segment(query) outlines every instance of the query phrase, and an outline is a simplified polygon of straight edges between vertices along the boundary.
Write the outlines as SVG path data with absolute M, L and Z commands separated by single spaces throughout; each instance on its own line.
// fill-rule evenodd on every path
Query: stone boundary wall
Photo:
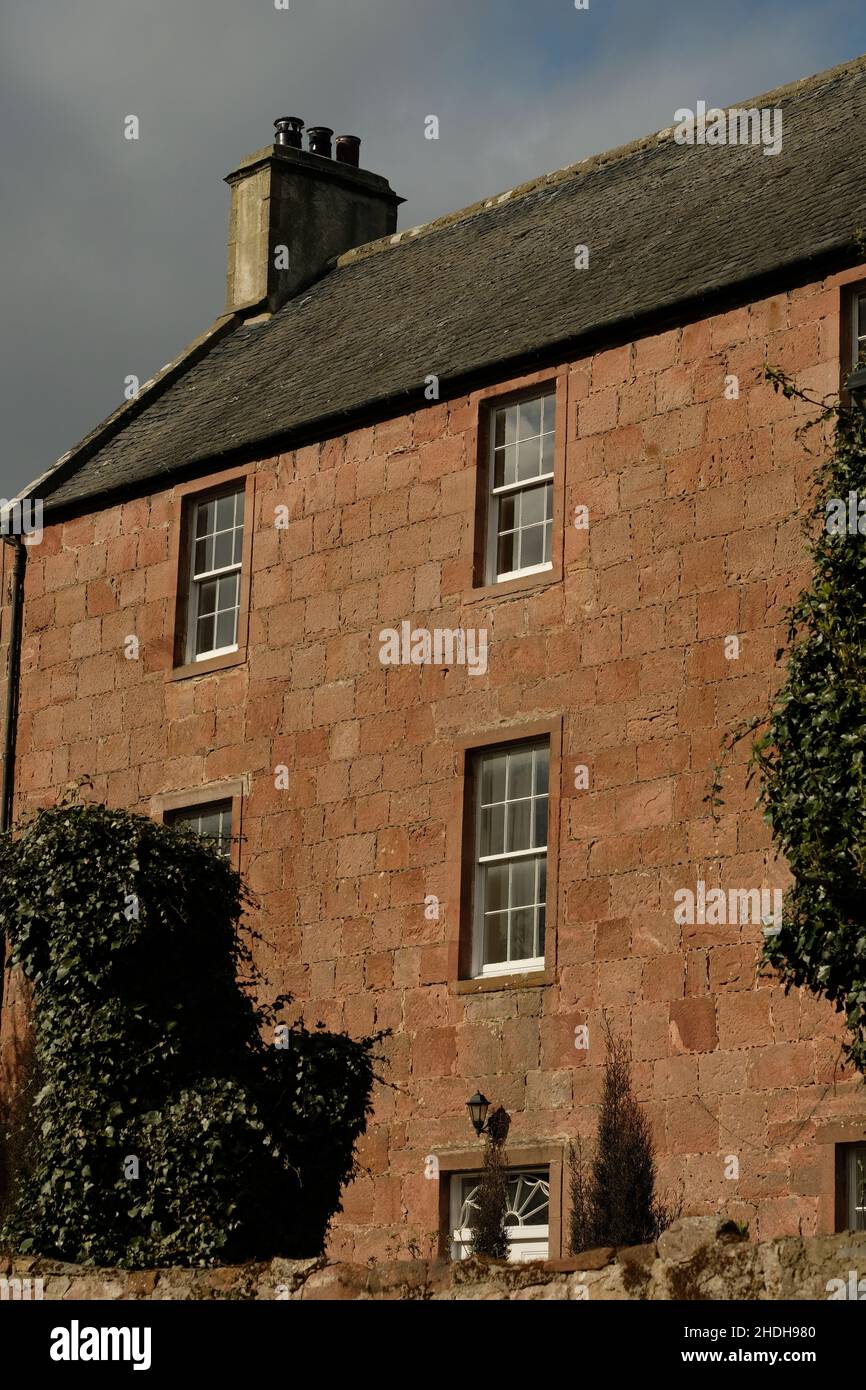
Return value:
M 525 1300 L 616 1299 L 693 1300 L 866 1299 L 866 1231 L 811 1238 L 788 1238 L 752 1244 L 735 1225 L 715 1217 L 682 1218 L 655 1243 L 622 1249 L 597 1249 L 570 1260 L 517 1264 L 471 1259 L 461 1262 L 402 1260 L 367 1265 L 283 1259 L 203 1270 L 170 1268 L 142 1271 L 95 1269 L 48 1260 L 0 1255 L 0 1276 L 10 1283 L 0 1285 L 0 1296 L 60 1300 L 187 1299 L 320 1300 Z

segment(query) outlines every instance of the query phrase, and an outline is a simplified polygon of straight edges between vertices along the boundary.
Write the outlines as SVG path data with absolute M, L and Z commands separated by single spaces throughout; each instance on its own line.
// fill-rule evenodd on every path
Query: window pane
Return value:
M 520 518 L 522 527 L 545 521 L 547 487 L 538 486 L 521 493 L 521 505 Z
M 505 807 L 501 804 L 481 811 L 481 854 L 483 858 L 489 855 L 503 853 L 505 847 L 504 838 Z
M 213 615 L 208 615 L 199 619 L 197 623 L 195 652 L 196 656 L 214 650 L 214 640 L 215 620 Z
M 216 534 L 215 540 L 213 569 L 225 569 L 233 563 L 234 543 L 234 531 L 221 531 Z
M 546 794 L 548 790 L 549 760 L 549 752 L 547 748 L 534 749 L 534 790 L 536 794 Z
M 197 818 L 196 828 L 199 834 L 210 837 L 219 837 L 221 828 L 221 817 L 219 809 L 215 809 L 207 811 L 203 811 Z
M 236 526 L 241 527 L 244 519 L 245 497 L 244 489 L 240 489 L 235 495 L 235 522 Z
M 506 909 L 508 905 L 508 866 L 507 863 L 489 866 L 486 870 L 486 887 L 484 907 L 486 912 L 490 913 Z
M 532 847 L 546 847 L 548 827 L 548 802 L 546 797 L 535 799 L 533 803 L 534 809 L 534 825 Z
M 494 486 L 499 487 L 512 484 L 517 480 L 517 446 L 508 446 L 501 450 L 496 451 L 494 463 Z
M 199 595 L 198 612 L 200 617 L 213 613 L 216 607 L 217 593 L 217 581 L 213 580 L 208 580 L 199 585 Z
M 510 948 L 509 959 L 514 960 L 528 959 L 535 957 L 534 935 L 535 917 L 534 908 L 521 908 L 510 913 Z
M 544 560 L 544 545 L 545 529 L 544 525 L 530 527 L 521 531 L 520 560 L 520 568 L 527 568 L 542 564 Z
M 538 476 L 540 469 L 541 452 L 538 438 L 522 441 L 518 446 L 517 481 L 524 481 Z
M 520 415 L 519 422 L 519 433 L 518 438 L 522 440 L 541 433 L 541 414 L 542 406 L 540 397 L 532 400 L 521 402 L 519 408 Z
M 201 537 L 213 531 L 214 525 L 214 514 L 215 504 L 211 501 L 204 503 L 199 503 L 196 509 L 196 536 Z
M 484 964 L 494 964 L 506 961 L 508 957 L 507 944 L 507 931 L 508 913 L 501 913 L 486 916 L 484 920 Z
M 511 866 L 511 907 L 522 907 L 535 904 L 536 878 L 536 859 L 513 862 Z
M 220 612 L 217 619 L 215 648 L 219 649 L 234 645 L 236 641 L 236 635 L 237 613 L 235 609 Z
M 206 573 L 213 568 L 212 560 L 213 554 L 213 538 L 201 538 L 195 542 L 194 574 Z
M 549 1225 L 549 1169 L 538 1172 L 519 1172 L 509 1177 L 508 1188 L 508 1205 L 510 1214 L 516 1219 L 518 1225 Z
M 216 530 L 221 531 L 232 528 L 234 524 L 235 500 L 235 493 L 219 498 L 216 504 Z
M 512 799 L 529 796 L 532 791 L 532 770 L 533 754 L 530 748 L 510 754 L 508 760 L 508 798 Z
M 509 532 L 499 538 L 497 546 L 497 575 L 509 574 L 518 568 L 518 564 L 516 556 L 516 549 L 519 537 L 519 532 Z
M 505 800 L 507 755 L 503 753 L 485 756 L 482 765 L 482 803 L 486 805 Z
M 542 443 L 541 473 L 552 473 L 554 466 L 554 434 L 551 433 L 544 436 Z
M 533 802 L 529 800 L 509 802 L 507 807 L 508 815 L 508 829 L 506 850 L 510 852 L 526 849 L 530 847 L 530 812 Z
M 233 563 L 240 564 L 242 560 L 243 544 L 243 532 L 242 528 L 237 528 L 234 534 L 234 544 Z
M 515 529 L 516 497 L 512 494 L 501 497 L 498 503 L 498 529 L 501 534 Z
M 238 593 L 239 577 L 236 572 L 222 577 L 217 581 L 218 585 L 219 600 L 217 606 L 220 610 L 238 606 Z
M 499 447 L 515 443 L 517 438 L 518 411 L 516 406 L 508 406 L 495 411 L 494 430 L 494 446 Z

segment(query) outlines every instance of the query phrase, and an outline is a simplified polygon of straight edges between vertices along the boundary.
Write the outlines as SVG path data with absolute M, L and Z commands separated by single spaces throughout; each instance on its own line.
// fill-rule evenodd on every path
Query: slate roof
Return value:
M 299 435 L 338 429 L 359 413 L 391 402 L 394 413 L 423 404 L 424 378 L 435 372 L 444 386 L 556 348 L 640 328 L 641 319 L 833 252 L 854 254 L 853 233 L 866 222 L 860 136 L 866 124 L 866 56 L 838 67 L 737 106 L 782 107 L 784 127 L 783 150 L 773 157 L 758 147 L 718 147 L 675 144 L 671 129 L 537 180 L 503 196 L 343 256 L 322 279 L 257 326 L 226 317 L 133 403 L 120 410 L 33 486 L 51 511 L 122 489 L 268 442 L 286 447 Z M 590 269 L 574 269 L 574 247 L 580 242 L 590 246 Z

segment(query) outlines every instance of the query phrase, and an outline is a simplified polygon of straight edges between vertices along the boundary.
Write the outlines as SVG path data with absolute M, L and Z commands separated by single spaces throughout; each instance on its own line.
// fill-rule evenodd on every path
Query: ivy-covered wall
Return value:
M 10 946 L 10 963 L 30 982 L 32 1050 L 18 1117 L 25 1129 L 3 1147 L 12 1176 L 2 1238 L 19 1252 L 140 1268 L 156 1262 L 197 1265 L 272 1255 L 315 1255 L 321 1251 L 344 1184 L 355 1174 L 354 1147 L 369 1114 L 376 1039 L 355 1039 L 279 1019 L 289 1000 L 266 1001 L 266 982 L 254 972 L 241 916 L 252 904 L 237 873 L 207 840 L 144 817 L 79 800 L 75 792 L 0 839 L 0 927 Z

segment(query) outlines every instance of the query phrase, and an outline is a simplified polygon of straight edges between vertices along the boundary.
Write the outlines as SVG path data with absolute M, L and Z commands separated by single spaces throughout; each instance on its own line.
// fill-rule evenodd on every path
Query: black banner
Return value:
M 336 1370 L 363 1379 L 372 1374 L 381 1382 L 416 1380 L 451 1378 L 455 1354 L 464 1361 L 459 1374 L 480 1372 L 509 1348 L 517 1328 L 558 1332 L 569 1338 L 574 1367 L 587 1371 L 601 1356 L 612 1372 L 631 1370 L 651 1376 L 679 1369 L 699 1378 L 708 1367 L 806 1368 L 823 1375 L 845 1369 L 859 1357 L 864 1325 L 860 1311 L 839 1305 L 862 1301 L 841 1291 L 823 1301 L 682 1302 L 513 1300 L 346 1300 L 200 1301 L 120 1300 L 112 1302 L 0 1301 L 0 1341 L 5 1367 L 26 1366 L 29 1373 L 64 1384 L 127 1374 L 140 1379 L 212 1372 L 225 1376 L 321 1374 L 327 1384 Z M 421 1360 L 407 1354 L 406 1333 L 437 1337 Z M 440 1361 L 442 1332 L 452 1337 L 446 1361 Z

